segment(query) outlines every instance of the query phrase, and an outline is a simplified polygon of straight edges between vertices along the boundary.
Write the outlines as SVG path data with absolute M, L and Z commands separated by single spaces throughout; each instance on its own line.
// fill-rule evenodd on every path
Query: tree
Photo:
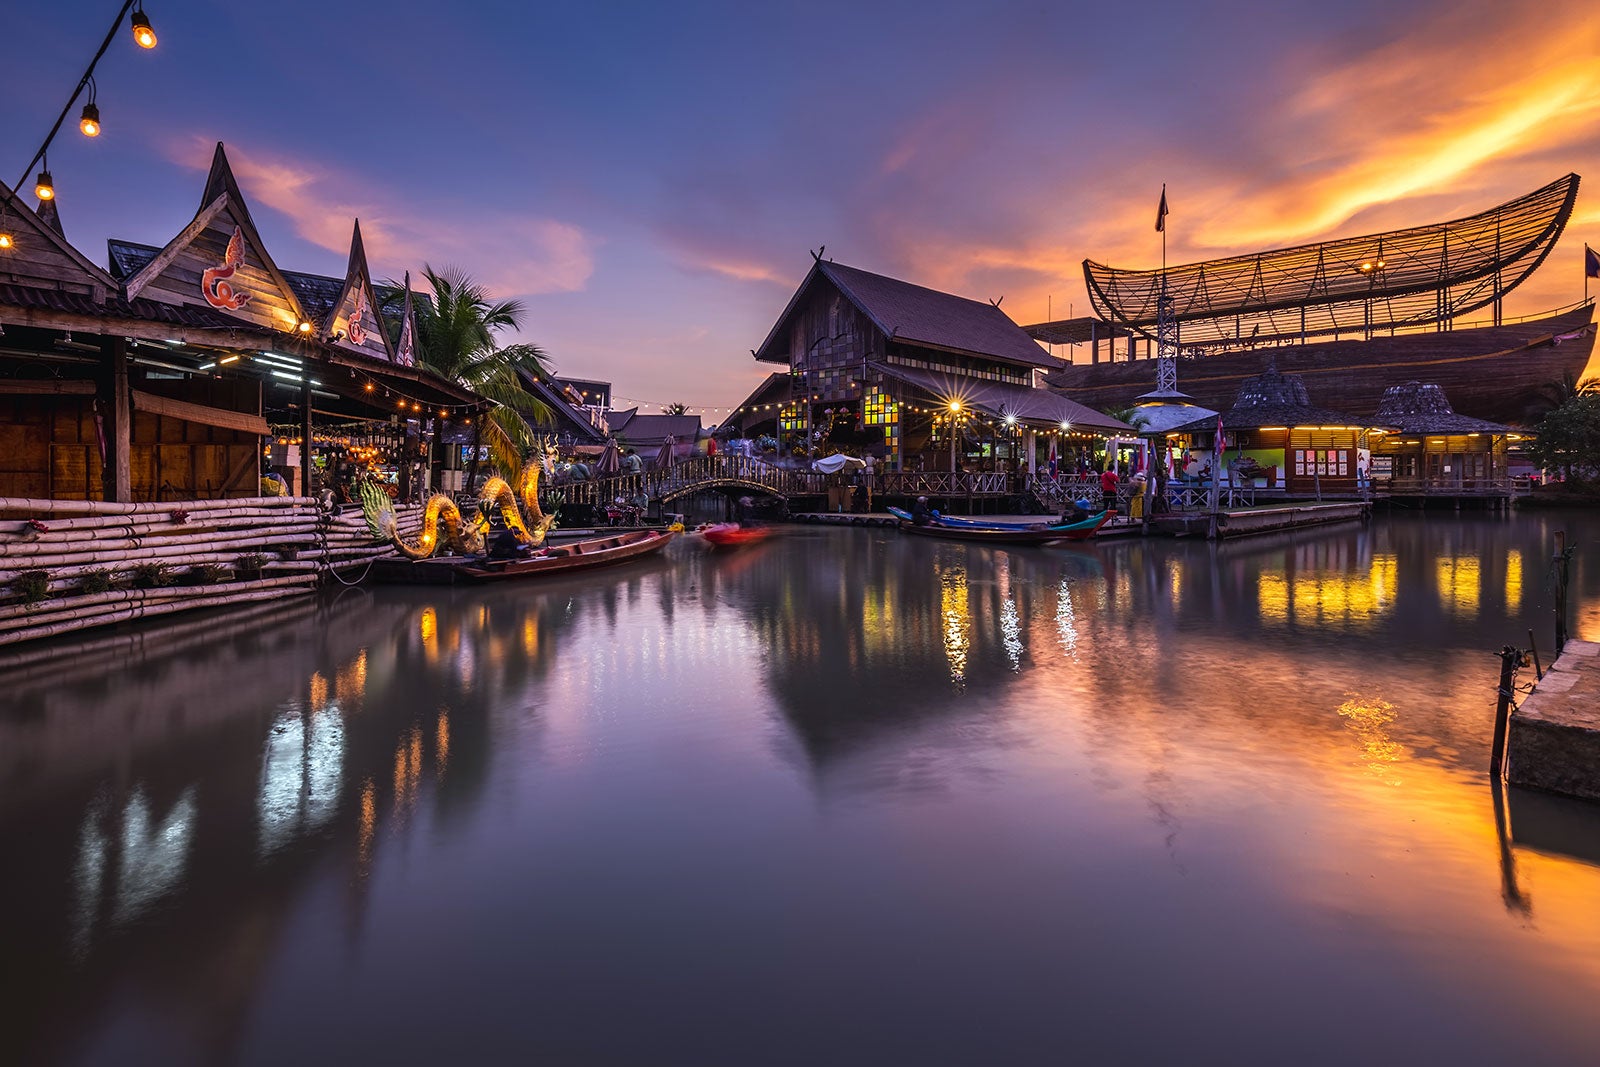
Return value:
M 666 415 L 683 415 L 687 414 L 687 410 L 686 405 L 680 402 L 673 402 L 663 407 L 662 413 Z
M 1538 415 L 1547 414 L 1574 398 L 1600 392 L 1600 379 L 1592 378 L 1581 379 L 1575 374 L 1569 371 L 1564 373 L 1560 379 L 1547 382 L 1536 390 L 1537 400 L 1531 407 L 1531 414 Z
M 1588 393 L 1573 397 L 1550 412 L 1536 428 L 1537 439 L 1528 446 L 1528 454 L 1543 470 L 1558 472 L 1567 483 L 1579 484 L 1591 481 L 1600 475 L 1600 394 Z
M 545 353 L 532 343 L 497 347 L 497 336 L 504 331 L 518 329 L 526 307 L 519 299 L 492 301 L 486 289 L 462 270 L 448 267 L 438 272 L 426 265 L 423 273 L 433 291 L 433 302 L 422 300 L 415 303 L 419 362 L 440 376 L 451 379 L 498 404 L 482 425 L 483 437 L 497 466 L 510 478 L 520 470 L 522 452 L 538 443 L 532 430 L 523 417 L 523 412 L 544 423 L 551 420 L 550 409 L 523 385 L 522 375 L 541 378 L 549 376 Z

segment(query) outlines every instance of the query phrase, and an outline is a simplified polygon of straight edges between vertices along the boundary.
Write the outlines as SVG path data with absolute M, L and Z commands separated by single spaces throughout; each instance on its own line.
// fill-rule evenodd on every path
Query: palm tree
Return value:
M 523 413 L 542 423 L 551 420 L 549 407 L 525 389 L 521 376 L 548 378 L 547 355 L 534 344 L 519 344 L 497 347 L 497 334 L 519 326 L 526 307 L 519 299 L 492 301 L 486 289 L 459 268 L 447 267 L 437 272 L 427 265 L 423 273 L 433 291 L 433 302 L 422 300 L 415 303 L 419 362 L 440 376 L 453 380 L 498 404 L 482 422 L 483 437 L 497 466 L 509 477 L 515 477 L 521 466 L 521 454 L 538 442 Z
M 685 404 L 680 402 L 673 402 L 663 407 L 662 414 L 669 415 L 683 415 L 687 414 L 687 409 Z
M 1105 414 L 1132 427 L 1137 431 L 1149 425 L 1149 417 L 1147 412 L 1138 407 L 1131 406 L 1123 408 L 1105 410 Z

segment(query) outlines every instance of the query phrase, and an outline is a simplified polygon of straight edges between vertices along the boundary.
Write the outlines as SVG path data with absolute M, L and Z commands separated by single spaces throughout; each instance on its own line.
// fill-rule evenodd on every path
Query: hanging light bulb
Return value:
M 0 251 L 6 251 L 14 248 L 14 238 L 13 234 L 6 230 L 0 229 Z
M 96 103 L 91 102 L 84 105 L 80 121 L 80 128 L 83 134 L 88 137 L 98 137 L 101 131 L 100 117 Z
M 156 47 L 157 39 L 149 20 L 142 10 L 142 4 L 131 16 L 130 25 L 135 41 L 141 48 L 152 49 Z
M 54 199 L 55 195 L 51 173 L 46 169 L 42 169 L 39 173 L 36 180 L 35 195 L 42 201 L 48 201 Z

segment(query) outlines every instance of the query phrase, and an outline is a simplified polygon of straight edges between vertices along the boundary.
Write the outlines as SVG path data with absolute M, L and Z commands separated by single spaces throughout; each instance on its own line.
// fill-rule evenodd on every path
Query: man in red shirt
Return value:
M 1102 474 L 1100 481 L 1104 508 L 1113 509 L 1117 506 L 1117 496 L 1118 478 L 1113 468 L 1108 467 Z

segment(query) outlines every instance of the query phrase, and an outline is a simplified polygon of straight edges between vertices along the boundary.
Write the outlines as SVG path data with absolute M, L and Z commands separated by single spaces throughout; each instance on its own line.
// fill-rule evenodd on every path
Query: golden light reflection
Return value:
M 438 619 L 435 609 L 427 606 L 421 613 L 419 623 L 419 635 L 425 647 L 431 652 L 436 646 L 438 630 Z
M 334 684 L 335 699 L 343 706 L 347 708 L 353 704 L 358 705 L 364 696 L 367 679 L 367 651 L 363 648 L 357 656 L 336 673 Z
M 525 620 L 522 631 L 522 642 L 525 654 L 531 658 L 537 654 L 539 646 L 539 632 L 536 619 L 530 614 Z
M 397 817 L 402 817 L 409 812 L 416 800 L 416 792 L 420 781 L 422 761 L 422 737 L 420 728 L 413 726 L 397 747 L 394 756 L 393 780 L 395 797 L 394 808 Z
M 1259 615 L 1265 621 L 1331 622 L 1338 621 L 1369 626 L 1392 609 L 1396 594 L 1398 563 L 1394 554 L 1375 554 L 1365 576 L 1325 572 L 1297 575 L 1291 580 L 1284 571 L 1262 572 L 1257 583 Z
M 1511 550 L 1507 553 L 1505 584 L 1505 605 L 1508 612 L 1515 612 L 1521 609 L 1522 598 L 1523 566 L 1522 553 L 1518 550 Z
M 450 725 L 448 712 L 441 709 L 437 719 L 435 733 L 435 777 L 439 780 L 443 779 L 449 758 L 450 740 Z
M 1168 582 L 1170 597 L 1175 609 L 1180 605 L 1183 571 L 1182 561 L 1175 558 L 1168 561 Z
M 314 672 L 311 676 L 309 682 L 309 696 L 312 712 L 320 711 L 326 708 L 328 701 L 329 687 L 327 679 L 319 672 Z
M 964 568 L 952 568 L 941 571 L 941 611 L 945 648 L 952 681 L 958 685 L 964 684 L 970 641 L 970 619 L 967 577 Z
M 1393 773 L 1393 766 L 1405 757 L 1405 748 L 1390 738 L 1387 730 L 1396 720 L 1394 705 L 1380 698 L 1352 695 L 1336 710 L 1362 743 L 1364 759 L 1369 770 L 1388 784 L 1399 785 L 1401 780 Z
M 370 867 L 377 817 L 375 784 L 369 776 L 364 782 L 360 800 L 358 828 L 358 873 L 364 877 Z
M 1479 609 L 1481 574 L 1480 560 L 1475 556 L 1441 557 L 1436 559 L 1436 584 L 1442 606 L 1449 612 L 1471 618 L 1476 617 Z

